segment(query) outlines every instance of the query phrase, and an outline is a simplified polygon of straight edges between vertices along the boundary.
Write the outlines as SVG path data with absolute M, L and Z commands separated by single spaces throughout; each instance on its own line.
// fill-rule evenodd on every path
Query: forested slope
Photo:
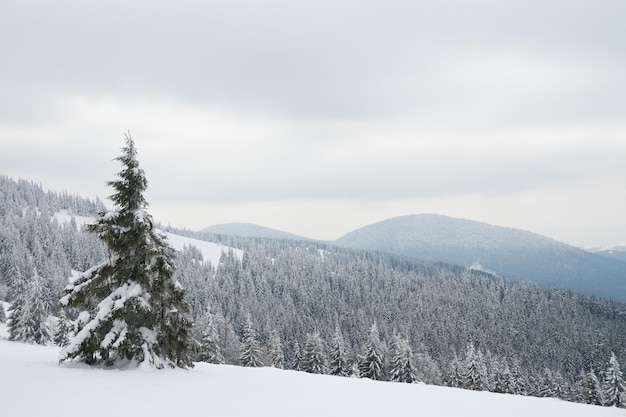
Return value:
M 207 308 L 211 314 L 222 356 L 227 363 L 241 364 L 242 351 L 252 325 L 259 343 L 261 361 L 268 365 L 277 340 L 287 368 L 296 367 L 297 358 L 310 341 L 315 341 L 321 360 L 329 370 L 337 333 L 344 339 L 346 362 L 354 374 L 370 342 L 374 322 L 379 335 L 384 370 L 389 373 L 391 356 L 386 352 L 396 334 L 407 340 L 414 353 L 415 368 L 419 379 L 427 382 L 467 387 L 467 376 L 477 360 L 484 383 L 480 389 L 496 389 L 497 374 L 516 373 L 518 393 L 539 395 L 540 389 L 548 385 L 562 387 L 560 396 L 581 401 L 580 374 L 604 369 L 613 351 L 621 363 L 626 362 L 626 305 L 561 289 L 546 290 L 532 284 L 510 281 L 484 273 L 446 264 L 389 254 L 348 249 L 321 242 L 201 235 L 187 231 L 167 230 L 175 233 L 205 239 L 243 250 L 243 256 L 225 252 L 217 266 L 207 262 L 195 247 L 187 247 L 179 255 L 177 277 L 185 288 L 200 339 L 207 324 Z M 38 273 L 45 285 L 45 298 L 52 314 L 59 313 L 58 298 L 72 270 L 84 270 L 100 262 L 107 255 L 95 237 L 78 232 L 74 223 L 59 224 L 53 214 L 61 210 L 90 217 L 103 208 L 101 203 L 63 194 L 42 191 L 37 184 L 0 177 L 0 299 L 12 301 L 17 279 L 29 281 Z M 71 319 L 76 312 L 66 311 Z

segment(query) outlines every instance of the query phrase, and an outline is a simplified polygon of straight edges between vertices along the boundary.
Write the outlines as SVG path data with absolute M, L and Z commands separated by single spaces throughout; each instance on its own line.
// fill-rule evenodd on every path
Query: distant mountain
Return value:
M 424 259 L 456 264 L 470 268 L 491 271 L 506 278 L 533 282 L 546 287 L 562 287 L 619 301 L 626 302 L 626 266 L 624 262 L 595 254 L 525 231 L 439 215 L 425 214 L 393 218 L 355 230 L 334 242 L 339 245 L 351 248 L 382 251 Z
M 626 262 L 626 245 L 617 245 L 612 247 L 606 248 L 597 248 L 587 249 L 591 252 L 595 254 L 609 259 L 618 260 Z
M 199 232 L 242 237 L 254 237 L 280 239 L 303 240 L 310 240 L 310 239 L 283 231 L 249 223 L 228 223 L 209 226 Z

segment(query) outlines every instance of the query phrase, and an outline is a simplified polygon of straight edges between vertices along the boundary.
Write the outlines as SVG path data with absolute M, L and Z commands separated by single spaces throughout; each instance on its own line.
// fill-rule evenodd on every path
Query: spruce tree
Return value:
M 47 319 L 49 310 L 45 300 L 40 278 L 36 274 L 32 281 L 28 284 L 21 280 L 16 283 L 16 295 L 11 310 L 11 314 L 9 322 L 9 340 L 46 345 L 51 339 L 50 332 L 48 328 Z
M 199 358 L 201 361 L 214 364 L 222 364 L 225 362 L 219 344 L 219 337 L 214 315 L 207 309 L 204 318 L 200 321 L 201 329 L 201 334 Z
M 312 333 L 307 335 L 307 339 L 304 347 L 304 351 L 302 359 L 302 370 L 309 373 L 326 374 L 327 370 L 325 353 L 323 341 L 318 331 Z
M 48 327 L 47 320 L 49 313 L 49 307 L 45 299 L 43 287 L 39 276 L 35 276 L 30 286 L 27 304 L 26 324 L 29 334 L 25 341 L 32 342 L 42 345 L 46 345 L 52 338 Z
M 470 343 L 467 348 L 465 363 L 465 369 L 463 376 L 462 388 L 479 391 L 484 390 L 488 390 L 487 375 L 484 357 L 480 351 L 481 350 L 476 351 L 472 343 Z
M 602 405 L 604 401 L 603 399 L 601 386 L 593 369 L 591 369 L 585 376 L 583 383 L 583 393 L 582 391 L 583 399 L 582 397 L 584 403 L 595 405 Z
M 9 311 L 8 328 L 9 336 L 9 340 L 16 341 L 20 341 L 25 340 L 25 318 L 27 306 L 27 286 L 25 280 L 18 274 L 14 282 L 14 286 L 12 290 L 12 302 Z
M 241 361 L 243 366 L 248 367 L 257 367 L 264 366 L 260 359 L 260 352 L 261 354 L 259 343 L 256 338 L 256 333 L 251 319 L 249 315 L 244 326 L 242 343 L 241 348 Z
M 280 337 L 278 333 L 275 329 L 271 329 L 269 337 L 269 357 L 271 362 L 271 366 L 280 369 L 284 369 L 284 356 L 281 342 Z
M 396 382 L 413 383 L 418 381 L 412 361 L 412 350 L 408 342 L 400 337 L 399 335 L 394 335 L 391 340 L 389 349 L 390 363 L 390 380 Z
M 57 324 L 54 333 L 54 342 L 57 346 L 62 347 L 66 347 L 69 343 L 69 335 L 70 325 L 66 317 L 65 311 L 61 309 L 59 313 Z
M 7 321 L 6 314 L 4 307 L 2 303 L 0 303 L 0 323 L 4 323 Z
M 620 365 L 615 354 L 612 352 L 605 375 L 604 374 L 603 387 L 605 405 L 610 406 L 614 406 L 624 408 L 626 404 L 626 384 L 624 380 Z
M 350 367 L 347 358 L 345 343 L 339 327 L 337 327 L 331 341 L 330 358 L 330 374 L 333 375 L 346 377 L 350 375 Z
M 359 361 L 359 373 L 361 377 L 369 378 L 373 380 L 384 380 L 384 352 L 385 350 L 380 340 L 377 325 L 375 322 L 371 327 L 368 333 L 368 337 L 365 344 L 363 353 Z
M 301 347 L 297 341 L 294 342 L 293 351 L 293 358 L 291 366 L 291 369 L 298 371 L 302 371 L 302 366 L 303 364 Z
M 161 368 L 168 366 L 190 367 L 193 347 L 189 309 L 183 288 L 174 278 L 175 268 L 175 255 L 165 236 L 154 230 L 152 217 L 146 211 L 148 205 L 143 195 L 147 187 L 147 181 L 143 170 L 139 168 L 134 142 L 128 133 L 121 155 L 117 159 L 124 167 L 118 174 L 119 179 L 106 183 L 116 191 L 110 198 L 114 204 L 114 211 L 100 213 L 96 222 L 86 227 L 87 231 L 95 234 L 108 246 L 108 259 L 78 276 L 66 287 L 65 294 L 60 301 L 63 306 L 75 308 L 80 311 L 77 322 L 77 333 L 70 343 L 60 353 L 59 361 L 76 360 L 91 364 L 103 363 L 109 365 L 126 360 Z

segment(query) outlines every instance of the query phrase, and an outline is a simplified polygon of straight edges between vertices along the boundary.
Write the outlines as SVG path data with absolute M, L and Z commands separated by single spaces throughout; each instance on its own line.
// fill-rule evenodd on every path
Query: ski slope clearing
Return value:
M 183 416 L 256 416 L 331 416 L 354 417 L 381 416 L 466 416 L 485 417 L 548 416 L 553 417 L 626 416 L 626 410 L 570 403 L 554 399 L 536 398 L 479 392 L 417 384 L 404 384 L 310 374 L 266 368 L 246 368 L 224 365 L 210 365 L 199 362 L 193 370 L 113 369 L 93 369 L 81 364 L 57 365 L 58 347 L 40 346 L 0 340 L 0 399 L 0 416 L 38 417 Z
M 241 259 L 243 255 L 243 250 L 232 248 L 215 243 L 182 236 L 168 232 L 157 230 L 161 233 L 166 235 L 170 244 L 175 250 L 182 251 L 185 246 L 195 246 L 202 254 L 204 262 L 210 262 L 213 267 L 217 268 L 222 252 L 228 252 L 231 248 L 237 258 Z M 95 219 L 91 217 L 79 216 L 73 216 L 67 210 L 62 210 L 53 214 L 59 224 L 70 223 L 73 217 L 79 231 L 84 225 L 93 223 Z

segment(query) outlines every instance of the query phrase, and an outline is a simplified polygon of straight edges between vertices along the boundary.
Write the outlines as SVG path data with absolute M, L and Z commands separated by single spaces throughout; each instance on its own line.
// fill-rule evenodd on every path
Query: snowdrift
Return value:
M 94 369 L 81 364 L 57 365 L 59 348 L 51 346 L 36 346 L 0 339 L 0 415 L 8 417 L 161 416 L 241 416 L 331 416 L 354 417 L 381 416 L 469 416 L 482 417 L 548 416 L 553 417 L 626 416 L 626 410 L 570 403 L 554 399 L 536 398 L 479 392 L 417 384 L 404 384 L 310 374 L 266 368 L 246 368 L 224 365 L 210 365 L 199 362 L 193 370 L 113 369 Z

